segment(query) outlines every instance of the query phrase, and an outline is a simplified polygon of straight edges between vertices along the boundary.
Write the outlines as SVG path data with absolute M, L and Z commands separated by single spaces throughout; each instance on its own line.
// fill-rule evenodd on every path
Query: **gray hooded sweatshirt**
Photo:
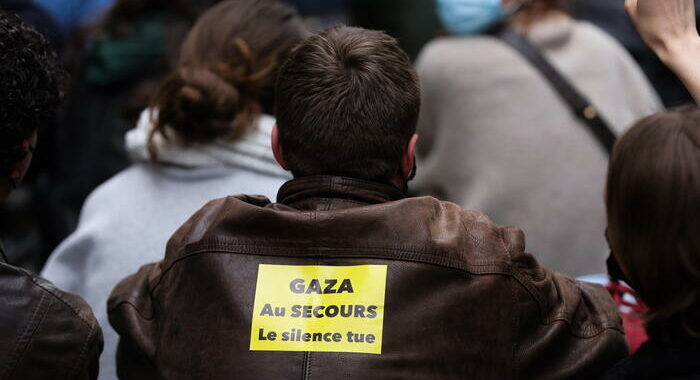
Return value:
M 104 331 L 104 349 L 100 362 L 100 379 L 116 379 L 115 353 L 119 337 L 108 323 L 106 301 L 114 286 L 125 277 L 137 271 L 142 265 L 163 259 L 167 240 L 190 216 L 210 200 L 236 194 L 260 194 L 274 199 L 278 188 L 291 177 L 275 163 L 270 146 L 270 134 L 275 120 L 269 116 L 261 116 L 256 129 L 234 144 L 222 142 L 195 146 L 185 149 L 156 135 L 160 165 L 148 164 L 147 138 L 152 127 L 149 112 L 145 111 L 137 127 L 126 135 L 126 144 L 134 164 L 103 184 L 90 195 L 83 208 L 77 230 L 56 249 L 41 274 L 64 290 L 81 296 L 89 303 Z

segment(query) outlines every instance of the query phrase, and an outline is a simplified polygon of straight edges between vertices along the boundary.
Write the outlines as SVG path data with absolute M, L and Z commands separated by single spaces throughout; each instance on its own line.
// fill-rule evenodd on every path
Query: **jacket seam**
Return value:
M 197 255 L 210 253 L 243 254 L 258 256 L 285 257 L 299 257 L 320 259 L 325 257 L 342 258 L 352 258 L 381 259 L 393 261 L 399 261 L 403 260 L 455 269 L 477 276 L 496 275 L 508 276 L 516 280 L 530 295 L 538 305 L 542 325 L 549 325 L 558 321 L 565 322 L 573 336 L 584 338 L 595 337 L 610 328 L 619 329 L 614 322 L 605 320 L 600 322 L 600 327 L 584 326 L 584 332 L 575 333 L 567 313 L 558 313 L 544 317 L 544 302 L 534 285 L 526 275 L 510 262 L 505 260 L 467 263 L 457 260 L 432 254 L 425 251 L 405 248 L 357 247 L 296 247 L 280 246 L 265 244 L 241 243 L 211 239 L 187 244 L 178 249 L 174 259 L 165 259 L 161 268 L 161 273 L 148 294 L 152 296 L 161 284 L 165 276 L 178 262 Z M 145 317 L 134 304 L 127 299 L 119 302 L 114 307 L 126 303 L 138 311 L 139 315 Z M 360 254 L 347 254 L 348 251 L 355 252 Z M 147 321 L 153 319 L 146 316 Z M 366 252 L 373 252 L 368 256 Z
M 544 302 L 532 283 L 512 262 L 503 260 L 499 261 L 477 262 L 466 263 L 432 254 L 422 250 L 411 250 L 404 248 L 344 247 L 314 248 L 292 248 L 281 246 L 249 244 L 245 243 L 233 243 L 217 241 L 203 241 L 205 242 L 190 243 L 181 248 L 179 252 L 185 252 L 168 263 L 162 274 L 170 270 L 177 261 L 197 254 L 218 252 L 223 253 L 248 254 L 259 256 L 274 256 L 319 258 L 327 257 L 320 252 L 336 251 L 351 251 L 393 253 L 397 256 L 386 255 L 382 256 L 375 255 L 371 256 L 353 255 L 342 256 L 336 254 L 332 257 L 359 258 L 377 258 L 397 261 L 404 260 L 446 267 L 464 271 L 473 275 L 504 275 L 513 277 L 530 293 L 537 303 L 542 318 L 544 321 Z M 312 255 L 293 254 L 288 252 L 308 252 L 316 249 L 319 253 Z M 261 250 L 284 252 L 283 254 L 267 253 L 260 253 Z M 475 268 L 492 268 L 494 269 L 479 270 Z M 154 290 L 160 283 L 161 277 L 155 285 Z M 250 247 L 256 250 L 244 250 Z
M 394 253 L 399 254 L 398 258 L 387 255 L 340 255 L 336 254 L 332 255 L 325 255 L 320 253 L 312 255 L 292 254 L 284 254 L 284 255 L 264 253 L 249 251 L 238 251 L 231 248 L 237 247 L 240 248 L 247 247 L 264 248 L 253 244 L 232 245 L 226 244 L 228 247 L 215 247 L 217 244 L 213 247 L 204 247 L 187 252 L 190 246 L 186 246 L 182 248 L 186 253 L 173 260 L 164 260 L 168 264 L 166 268 L 161 268 L 161 273 L 158 279 L 151 289 L 151 295 L 159 287 L 164 277 L 173 267 L 177 263 L 188 258 L 202 254 L 213 253 L 238 254 L 245 254 L 257 256 L 313 258 L 319 259 L 327 257 L 340 258 L 357 258 L 384 259 L 394 261 L 406 260 L 410 261 L 460 270 L 473 275 L 496 275 L 515 276 L 514 271 L 501 268 L 505 262 L 472 263 L 459 265 L 461 264 L 455 260 L 442 260 L 436 256 L 421 253 L 402 250 L 382 248 L 367 248 L 363 247 L 351 248 L 338 248 L 322 249 L 319 251 L 353 251 Z M 480 272 L 469 268 L 473 267 L 497 267 L 496 270 L 489 270 Z M 431 260 L 421 260 L 418 256 L 431 256 Z M 282 247 L 271 247 L 267 246 L 267 248 L 273 248 L 282 249 Z M 295 249 L 286 249 L 287 253 Z M 308 248 L 304 250 L 308 252 Z
M 90 326 L 87 337 L 84 341 L 79 352 L 79 355 L 72 371 L 73 377 L 77 378 L 81 368 L 82 368 L 86 360 L 90 360 L 87 354 L 90 347 L 96 336 L 95 331 L 96 331 L 94 322 Z
M 309 372 L 310 352 L 306 351 L 305 350 L 303 358 L 302 371 L 302 380 L 309 380 L 310 370 Z
M 107 311 L 111 312 L 123 306 L 128 306 L 135 310 L 141 319 L 145 321 L 154 321 L 155 315 L 148 316 L 142 313 L 141 309 L 133 302 L 129 300 L 120 300 Z M 149 292 L 149 298 L 153 293 L 153 291 Z M 155 291 L 155 286 L 154 289 Z
M 520 322 L 519 313 L 515 312 L 513 316 L 513 322 L 512 333 L 514 337 L 513 358 L 513 378 L 517 380 L 519 376 L 520 359 L 519 354 L 520 342 L 519 338 Z M 511 300 L 513 304 L 513 309 L 516 310 L 517 298 L 517 288 L 518 284 L 517 280 L 511 283 Z
M 437 256 L 395 249 L 359 247 L 355 248 L 345 248 L 335 247 L 324 251 L 334 251 L 333 258 L 357 258 L 380 259 L 395 261 L 405 260 L 459 270 L 475 276 L 500 275 L 511 277 L 530 294 L 538 305 L 542 325 L 546 326 L 559 322 L 565 322 L 572 336 L 586 339 L 596 337 L 608 329 L 614 329 L 620 331 L 616 323 L 606 320 L 601 322 L 599 327 L 594 327 L 589 324 L 581 326 L 585 332 L 575 332 L 568 313 L 558 312 L 546 317 L 543 314 L 543 301 L 534 286 L 520 270 L 510 265 L 510 271 L 501 267 L 507 262 L 471 263 L 467 264 L 459 263 L 454 260 L 441 260 Z M 273 248 L 269 246 L 262 247 L 249 244 L 242 244 L 238 245 L 215 243 L 206 247 L 202 244 L 191 245 L 185 246 L 182 250 L 189 252 L 168 263 L 168 268 L 164 268 L 158 280 L 151 290 L 151 294 L 155 293 L 165 276 L 173 267 L 178 262 L 197 255 L 210 253 L 243 254 L 278 257 L 279 255 L 247 251 L 237 251 L 232 249 L 235 245 L 239 248 L 249 247 L 262 248 Z M 302 257 L 319 259 L 332 256 L 323 254 L 309 255 L 303 255 L 285 254 L 284 257 Z M 338 254 L 338 251 L 358 251 L 375 253 L 374 255 L 348 255 Z M 392 253 L 399 254 L 399 256 L 377 255 L 376 252 Z M 486 268 L 493 267 L 493 270 L 478 271 L 473 267 Z M 431 260 L 423 260 L 424 256 L 430 256 Z M 228 247 L 217 249 L 216 245 Z
M 91 321 L 83 316 L 79 309 L 74 305 L 66 299 L 59 293 L 58 293 L 53 289 L 48 288 L 45 286 L 39 283 L 34 279 L 33 280 L 36 285 L 40 287 L 48 293 L 53 298 L 59 301 L 66 306 L 72 311 L 74 315 L 78 317 L 87 327 L 91 327 Z
M 80 312 L 79 308 L 74 305 L 63 296 L 61 291 L 56 288 L 52 285 L 48 286 L 40 281 L 37 277 L 32 275 L 28 273 L 22 269 L 18 269 L 22 274 L 30 279 L 34 284 L 36 286 L 42 290 L 42 296 L 50 296 L 51 298 L 59 301 L 66 306 L 88 327 L 91 325 L 91 321 L 83 316 Z
M 368 205 L 368 203 L 367 202 L 363 202 L 351 199 L 342 198 L 326 197 L 322 196 L 318 196 L 316 197 L 312 197 L 304 199 L 305 201 L 307 200 L 311 200 L 313 199 L 325 202 L 327 204 L 324 206 L 330 206 L 330 205 L 333 201 L 337 201 L 355 204 L 357 205 L 364 206 Z M 324 207 L 324 211 L 330 211 L 330 207 Z
M 360 247 L 307 247 L 291 248 L 287 246 L 261 245 L 250 243 L 215 242 L 191 243 L 180 249 L 185 254 L 171 261 L 172 263 L 188 256 L 201 253 L 213 252 L 243 254 L 249 254 L 259 256 L 313 257 L 324 257 L 323 252 L 351 251 L 372 252 L 393 253 L 398 255 L 394 259 L 405 259 L 409 256 L 415 257 L 414 261 L 450 267 L 466 271 L 475 274 L 486 274 L 491 272 L 481 272 L 470 269 L 472 267 L 488 267 L 498 266 L 501 274 L 512 274 L 518 270 L 506 260 L 468 263 L 436 255 L 420 249 L 374 247 L 370 246 Z M 260 253 L 260 250 L 269 251 L 278 251 L 273 253 Z M 301 254 L 316 250 L 318 254 Z M 392 258 L 387 255 L 381 258 Z M 288 253 L 297 251 L 301 253 Z M 254 251 L 247 248 L 254 248 Z M 423 259 L 427 257 L 429 260 Z
M 80 309 L 69 301 L 63 296 L 63 292 L 53 286 L 50 282 L 48 286 L 41 281 L 35 276 L 29 273 L 25 270 L 20 268 L 15 268 L 18 272 L 31 280 L 33 284 L 42 290 L 42 296 L 46 295 L 50 296 L 54 299 L 59 301 L 66 306 L 89 328 L 92 322 L 89 318 L 84 318 L 80 311 Z
M 38 305 L 34 310 L 30 319 L 23 331 L 17 339 L 14 347 L 12 351 L 12 358 L 7 362 L 6 371 L 7 375 L 12 375 L 16 370 L 16 364 L 19 363 L 29 344 L 33 335 L 45 318 L 50 306 L 50 300 L 46 300 L 47 294 L 43 292 Z

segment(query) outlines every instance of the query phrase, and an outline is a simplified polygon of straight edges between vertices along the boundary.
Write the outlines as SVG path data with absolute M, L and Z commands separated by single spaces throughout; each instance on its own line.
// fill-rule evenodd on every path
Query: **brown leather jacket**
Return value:
M 482 214 L 431 198 L 406 198 L 394 187 L 352 179 L 322 176 L 291 180 L 280 189 L 277 205 L 262 197 L 238 196 L 212 201 L 192 217 L 169 241 L 164 261 L 146 266 L 117 285 L 107 305 L 111 324 L 121 336 L 117 368 L 122 379 L 463 379 L 588 379 L 596 377 L 628 354 L 627 346 L 614 303 L 602 287 L 578 282 L 541 268 L 525 250 L 524 234 L 517 228 L 497 226 Z M 258 276 L 266 265 L 295 266 L 343 266 L 374 265 L 387 267 L 384 303 L 373 311 L 383 313 L 383 334 L 381 354 L 338 352 L 252 350 L 252 342 L 276 337 L 251 329 L 255 319 L 266 313 L 255 305 L 262 292 Z M 315 293 L 317 305 L 328 301 L 340 287 L 313 287 L 307 278 L 299 293 L 293 280 L 279 288 L 280 299 Z M 339 310 L 297 309 L 311 319 L 335 316 Z M 301 334 L 312 325 L 287 321 L 286 331 Z M 357 297 L 375 297 L 384 287 L 377 287 Z M 369 308 L 362 307 L 361 317 L 373 318 Z M 338 340 L 346 339 L 341 319 Z M 273 344 L 286 344 L 281 334 Z M 365 319 L 368 330 L 376 320 Z
M 89 306 L 79 297 L 59 291 L 50 283 L 25 270 L 9 265 L 0 259 L 0 380 L 20 379 L 24 380 L 97 379 L 99 365 L 99 356 L 102 350 L 102 332 Z

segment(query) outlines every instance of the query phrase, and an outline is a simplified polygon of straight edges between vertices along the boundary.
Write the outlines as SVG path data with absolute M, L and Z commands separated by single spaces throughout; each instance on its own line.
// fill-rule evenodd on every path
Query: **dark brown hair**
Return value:
M 408 142 L 415 131 L 420 107 L 420 89 L 417 76 L 405 52 L 401 50 L 395 39 L 381 32 L 349 27 L 335 27 L 309 38 L 300 45 L 281 68 L 276 88 L 276 114 L 285 160 L 295 176 L 324 175 L 338 175 L 370 180 L 386 181 L 395 174 Z
M 156 111 L 153 134 L 160 133 L 167 138 L 166 127 L 176 132 L 182 144 L 203 143 L 219 138 L 234 140 L 245 133 L 265 107 L 271 108 L 274 82 L 278 66 L 307 34 L 303 21 L 294 9 L 276 0 L 230 0 L 219 3 L 204 13 L 189 33 L 183 44 L 178 66 L 157 91 L 151 105 Z M 152 160 L 158 159 L 152 139 L 149 144 Z
M 615 147 L 609 169 L 607 189 L 607 205 L 610 241 L 614 254 L 632 285 L 651 309 L 650 322 L 667 320 L 680 317 L 689 329 L 697 331 L 700 324 L 697 318 L 700 301 L 700 108 L 687 106 L 651 116 L 641 121 L 625 134 Z

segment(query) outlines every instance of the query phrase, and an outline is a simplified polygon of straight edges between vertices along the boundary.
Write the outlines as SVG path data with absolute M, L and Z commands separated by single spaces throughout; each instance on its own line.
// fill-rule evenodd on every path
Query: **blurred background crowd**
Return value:
M 199 15 L 217 0 L 0 0 L 0 7 L 18 15 L 45 35 L 70 72 L 71 79 L 68 102 L 58 117 L 41 132 L 37 157 L 28 178 L 0 208 L 0 233 L 13 263 L 39 271 L 55 248 L 76 228 L 82 206 L 89 194 L 102 183 L 128 166 L 132 160 L 124 142 L 124 135 L 136 126 L 140 114 L 147 107 L 159 84 L 176 64 L 182 40 Z M 446 47 L 442 52 L 435 46 L 421 53 L 430 41 L 449 32 L 440 21 L 434 0 L 286 0 L 300 11 L 312 32 L 337 24 L 348 24 L 386 31 L 396 37 L 411 57 L 428 65 L 432 53 L 451 58 L 449 50 L 460 46 Z M 575 18 L 592 23 L 612 36 L 636 61 L 665 107 L 687 104 L 692 99 L 680 82 L 645 45 L 624 13 L 623 0 L 569 0 L 565 5 L 568 13 Z M 445 197 L 471 208 L 481 208 L 500 223 L 521 225 L 528 232 L 528 221 L 506 216 L 499 220 L 498 210 L 489 210 L 489 206 L 438 188 L 439 179 L 419 177 L 420 191 Z M 577 275 L 600 271 L 600 267 L 580 268 L 554 264 L 555 269 Z M 443 163 L 431 157 L 429 143 L 422 148 L 430 169 L 427 173 L 440 172 Z M 629 116 L 635 119 L 661 109 L 662 104 L 643 98 L 649 108 Z M 548 247 L 540 247 L 535 236 L 533 251 L 546 251 Z M 605 247 L 602 236 L 598 238 L 601 251 Z M 624 118 L 618 124 L 628 124 L 632 121 Z M 470 55 L 478 55 L 478 50 L 471 49 Z M 427 132 L 427 141 L 434 138 Z M 471 172 L 470 178 L 479 178 Z

